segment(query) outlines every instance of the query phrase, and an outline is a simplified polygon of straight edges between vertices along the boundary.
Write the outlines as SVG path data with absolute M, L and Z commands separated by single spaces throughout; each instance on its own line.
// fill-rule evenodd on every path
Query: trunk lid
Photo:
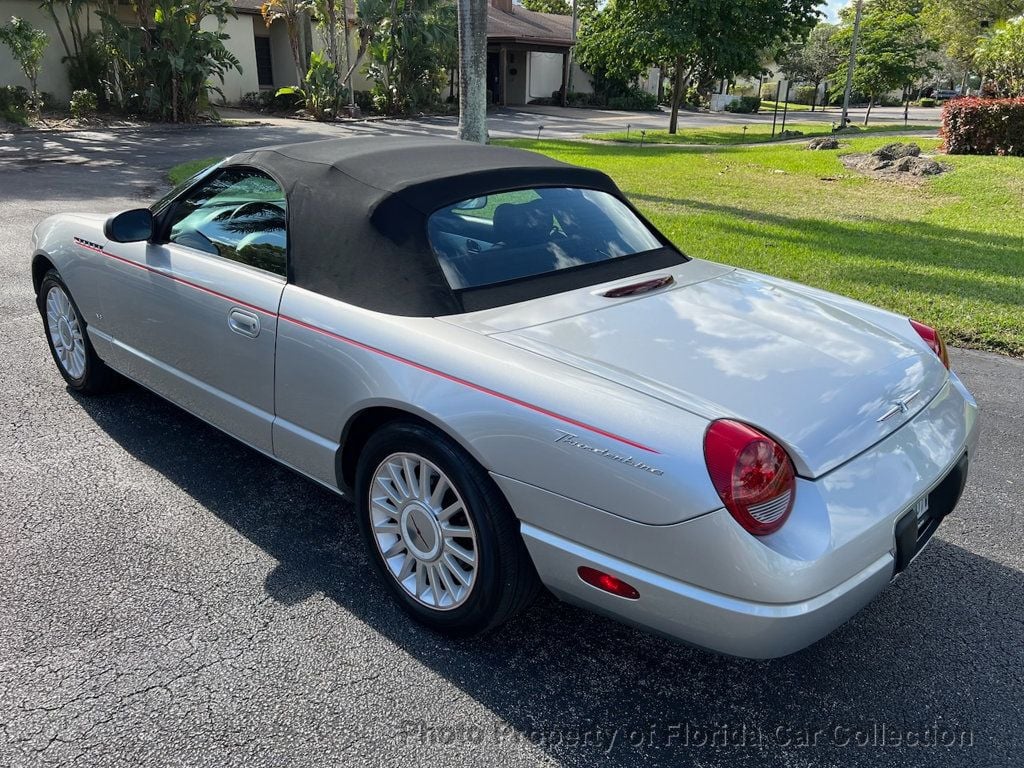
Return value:
M 941 362 L 925 348 L 826 301 L 750 273 L 732 271 L 626 301 L 610 300 L 590 292 L 600 303 L 590 310 L 509 330 L 510 308 L 505 308 L 493 337 L 579 368 L 712 419 L 727 417 L 751 423 L 788 447 L 801 476 L 817 477 L 872 446 L 912 418 L 939 390 L 947 378 Z M 537 308 L 531 308 L 528 317 L 537 319 Z

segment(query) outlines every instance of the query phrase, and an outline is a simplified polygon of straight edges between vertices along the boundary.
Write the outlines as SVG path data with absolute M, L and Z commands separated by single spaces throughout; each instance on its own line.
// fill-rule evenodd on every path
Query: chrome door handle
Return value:
M 229 313 L 229 319 L 228 323 L 231 330 L 242 335 L 253 338 L 257 337 L 260 332 L 260 322 L 257 315 L 234 307 Z

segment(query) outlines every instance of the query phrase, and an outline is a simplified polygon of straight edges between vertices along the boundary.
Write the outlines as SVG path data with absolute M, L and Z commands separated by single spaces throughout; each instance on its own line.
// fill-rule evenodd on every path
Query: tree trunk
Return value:
M 301 88 L 304 81 L 304 72 L 301 65 L 300 32 L 298 28 L 298 22 L 294 19 L 286 19 L 285 21 L 297 79 L 297 85 Z
M 671 100 L 671 113 L 669 129 L 669 134 L 676 134 L 678 125 L 678 112 L 682 97 L 684 86 L 685 75 L 683 70 L 684 66 L 684 58 L 680 56 L 676 58 L 674 75 L 673 90 Z
M 370 31 L 364 28 L 358 28 L 359 45 L 357 49 L 354 62 L 352 62 L 345 76 L 344 80 L 349 83 L 355 71 L 361 64 L 367 51 L 372 35 Z
M 57 17 L 56 13 L 52 4 L 48 4 L 44 6 L 51 18 L 53 22 L 68 59 L 71 59 L 73 55 L 68 43 L 62 27 Z
M 306 17 L 304 13 L 299 13 L 296 20 L 299 64 L 299 87 L 305 88 L 308 65 L 308 56 L 306 42 Z
M 568 84 L 570 68 L 570 61 L 568 53 L 562 53 L 562 75 L 560 89 L 560 104 L 563 108 L 568 106 Z
M 487 16 L 488 0 L 458 0 L 459 68 L 459 115 L 458 138 L 483 144 L 487 143 L 486 90 L 487 50 Z
M 869 102 L 866 114 L 865 113 L 864 125 L 867 126 L 875 98 L 874 94 L 871 94 L 869 98 Z
M 326 6 L 327 12 L 328 36 L 327 34 L 328 53 L 329 57 L 337 72 L 341 70 L 341 64 L 339 55 L 338 36 L 338 20 L 337 9 L 335 0 L 327 0 Z
M 354 68 L 351 63 L 351 47 L 348 20 L 349 16 L 348 9 L 348 0 L 343 0 L 343 36 L 346 74 L 343 83 L 348 89 L 349 96 L 350 116 L 355 117 L 355 103 L 354 89 L 351 80 L 352 71 Z
M 820 86 L 820 82 L 814 84 L 814 91 L 812 95 L 812 99 L 811 110 L 812 114 L 815 110 L 816 105 L 817 107 L 818 90 Z

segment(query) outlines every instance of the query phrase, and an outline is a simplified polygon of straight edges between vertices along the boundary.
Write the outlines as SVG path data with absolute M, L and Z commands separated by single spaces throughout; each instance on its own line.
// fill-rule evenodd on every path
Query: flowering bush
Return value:
M 1024 98 L 1002 99 L 960 98 L 945 103 L 943 107 L 941 133 L 943 140 L 943 150 L 950 154 L 1010 155 L 1024 156 Z

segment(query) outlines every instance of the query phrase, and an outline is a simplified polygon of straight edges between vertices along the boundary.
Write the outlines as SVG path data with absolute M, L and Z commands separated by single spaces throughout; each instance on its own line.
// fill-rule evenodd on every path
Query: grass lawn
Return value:
M 759 121 L 745 125 L 729 125 L 689 128 L 683 127 L 675 135 L 662 130 L 648 130 L 644 139 L 644 144 L 682 144 L 725 145 L 769 142 L 773 140 L 771 122 Z M 881 123 L 859 128 L 862 133 L 911 131 L 937 133 L 936 126 L 910 125 L 905 130 L 902 124 L 887 124 Z M 832 134 L 831 122 L 810 123 L 787 120 L 786 129 L 799 131 L 807 136 Z M 627 142 L 626 131 L 586 134 L 585 139 L 617 142 Z M 642 137 L 637 129 L 629 132 L 628 143 L 640 143 Z M 781 132 L 782 115 L 780 110 L 775 133 Z M 762 117 L 766 114 L 762 108 Z
M 187 180 L 192 176 L 213 164 L 222 160 L 224 158 L 218 156 L 189 161 L 173 167 L 168 173 L 168 177 L 172 184 L 176 186 Z
M 810 105 L 800 104 L 793 102 L 789 102 L 788 112 L 810 112 Z M 761 114 L 775 110 L 775 101 L 769 100 L 761 100 Z M 779 102 L 778 107 L 780 114 L 785 108 L 785 102 Z M 816 107 L 817 112 L 821 107 Z
M 710 147 L 641 147 L 583 142 L 518 140 L 503 142 L 608 172 L 645 214 L 688 254 L 800 281 L 897 311 L 938 327 L 952 344 L 1024 356 L 1024 158 L 953 156 L 940 158 L 954 170 L 915 187 L 869 179 L 845 170 L 834 151 L 806 151 L 801 144 Z M 847 140 L 839 152 L 868 151 L 893 139 L 866 137 Z M 926 151 L 937 147 L 937 140 L 916 140 Z

